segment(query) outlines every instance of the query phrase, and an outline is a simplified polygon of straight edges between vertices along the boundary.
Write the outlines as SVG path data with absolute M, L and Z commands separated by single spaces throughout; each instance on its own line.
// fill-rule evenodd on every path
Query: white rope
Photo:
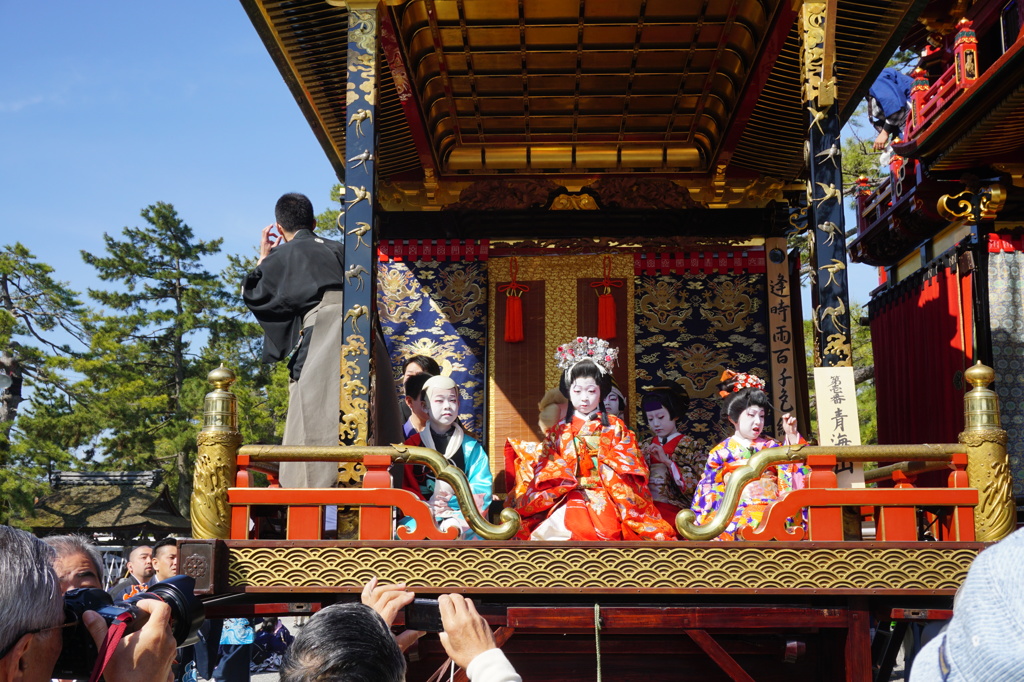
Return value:
M 600 637 L 601 622 L 600 621 L 600 607 L 598 603 L 594 603 L 594 610 L 595 641 L 596 659 L 596 678 L 597 682 L 601 682 L 602 678 L 601 660 Z

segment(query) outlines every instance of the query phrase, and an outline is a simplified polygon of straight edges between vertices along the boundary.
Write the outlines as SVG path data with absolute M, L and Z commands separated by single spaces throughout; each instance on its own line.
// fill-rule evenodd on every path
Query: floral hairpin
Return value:
M 742 373 L 738 373 L 731 370 L 725 370 L 722 375 L 721 380 L 721 384 L 729 384 L 727 390 L 718 391 L 721 397 L 727 397 L 730 393 L 734 393 L 744 388 L 753 388 L 764 391 L 766 387 L 766 382 L 762 379 L 752 374 Z
M 560 369 L 567 370 L 582 360 L 590 360 L 594 362 L 602 374 L 610 372 L 613 367 L 618 355 L 618 349 L 610 347 L 609 341 L 594 337 L 579 337 L 565 344 L 558 346 L 554 356 Z

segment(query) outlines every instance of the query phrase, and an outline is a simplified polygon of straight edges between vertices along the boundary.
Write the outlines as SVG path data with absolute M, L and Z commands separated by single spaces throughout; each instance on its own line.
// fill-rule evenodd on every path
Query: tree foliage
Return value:
M 877 415 L 875 403 L 875 387 L 870 327 L 866 318 L 867 310 L 863 305 L 851 303 L 851 321 L 852 329 L 851 340 L 860 432 L 862 444 L 877 444 Z M 804 325 L 805 347 L 807 351 L 807 367 L 811 374 L 808 378 L 811 423 L 808 430 L 812 434 L 818 434 L 813 366 L 814 329 L 812 320 L 805 320 Z
M 0 367 L 18 367 L 17 379 L 24 378 L 25 400 L 20 410 L 13 389 L 0 395 L 4 410 L 0 424 L 0 523 L 13 523 L 30 512 L 34 499 L 48 492 L 48 475 L 56 470 L 164 470 L 182 511 L 186 514 L 204 397 L 211 388 L 206 375 L 221 363 L 233 369 L 240 379 L 232 388 L 238 399 L 240 428 L 244 442 L 280 443 L 287 408 L 289 379 L 285 364 L 267 365 L 262 363 L 262 331 L 240 299 L 240 282 L 255 265 L 256 255 L 228 255 L 221 273 L 211 272 L 210 265 L 220 252 L 222 240 L 203 241 L 179 216 L 171 204 L 159 202 L 142 209 L 140 226 L 126 227 L 117 235 L 104 234 L 102 252 L 82 252 L 83 259 L 109 287 L 88 290 L 89 305 L 83 304 L 77 292 L 53 278 L 53 270 L 18 243 L 0 248 Z M 319 232 L 329 237 L 340 238 L 337 206 L 318 215 Z M 342 186 L 334 186 L 331 200 L 340 201 Z

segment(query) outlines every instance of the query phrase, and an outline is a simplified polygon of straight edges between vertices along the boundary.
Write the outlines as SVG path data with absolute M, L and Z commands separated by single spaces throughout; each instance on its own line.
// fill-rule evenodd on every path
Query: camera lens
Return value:
M 125 601 L 126 604 L 134 604 L 144 599 L 159 599 L 169 605 L 172 611 L 170 624 L 178 647 L 190 646 L 198 641 L 198 631 L 205 619 L 204 604 L 194 596 L 195 580 L 190 576 L 178 575 L 151 586 L 148 590 Z

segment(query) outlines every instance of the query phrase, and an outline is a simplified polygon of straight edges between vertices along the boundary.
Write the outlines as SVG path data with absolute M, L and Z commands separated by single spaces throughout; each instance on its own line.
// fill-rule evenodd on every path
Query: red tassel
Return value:
M 498 291 L 506 294 L 506 308 L 504 340 L 509 343 L 523 342 L 524 337 L 521 294 L 530 290 L 528 286 L 518 283 L 517 279 L 518 269 L 518 260 L 513 256 L 510 260 L 510 284 L 498 286 Z
M 516 295 L 509 295 L 506 299 L 505 324 L 504 340 L 509 343 L 523 342 L 524 338 L 522 311 L 522 301 L 520 296 Z
M 621 288 L 624 281 L 611 279 L 611 259 L 608 255 L 604 257 L 604 279 L 598 282 L 591 283 L 590 287 L 597 288 L 604 287 L 604 293 L 598 295 L 597 337 L 608 340 L 614 340 L 617 334 L 616 323 L 616 303 L 611 293 L 612 287 Z
M 616 304 L 612 294 L 609 292 L 600 295 L 598 299 L 597 337 L 607 340 L 612 340 L 616 338 Z

